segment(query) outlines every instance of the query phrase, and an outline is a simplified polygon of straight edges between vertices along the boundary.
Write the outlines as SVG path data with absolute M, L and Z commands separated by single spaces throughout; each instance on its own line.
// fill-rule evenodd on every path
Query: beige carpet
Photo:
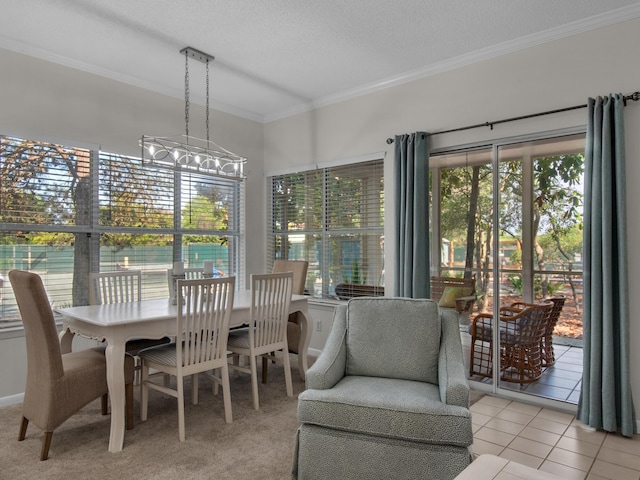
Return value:
M 149 418 L 146 422 L 139 422 L 138 388 L 136 392 L 134 429 L 125 432 L 124 449 L 118 453 L 109 453 L 107 449 L 110 424 L 109 417 L 100 415 L 100 401 L 93 402 L 68 420 L 54 432 L 49 459 L 43 462 L 39 461 L 42 433 L 36 426 L 30 426 L 25 441 L 17 442 L 21 405 L 0 408 L 0 479 L 7 479 L 151 479 L 209 479 L 262 480 L 290 478 L 295 432 L 298 425 L 296 417 L 297 395 L 305 388 L 296 367 L 292 367 L 294 396 L 290 398 L 286 396 L 282 365 L 272 363 L 269 368 L 269 384 L 260 386 L 260 411 L 252 410 L 250 378 L 243 374 L 231 380 L 232 387 L 233 423 L 225 425 L 222 395 L 213 396 L 208 382 L 201 378 L 200 401 L 195 406 L 190 403 L 190 388 L 188 387 L 186 410 L 186 442 L 180 444 L 178 436 L 176 399 L 165 399 L 157 392 L 150 392 Z M 483 395 L 478 392 L 472 392 L 472 403 Z

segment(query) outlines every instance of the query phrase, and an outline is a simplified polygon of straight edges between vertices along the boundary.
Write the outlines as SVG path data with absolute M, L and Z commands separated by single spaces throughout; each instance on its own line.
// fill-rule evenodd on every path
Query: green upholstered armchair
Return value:
M 305 391 L 300 394 L 298 405 L 299 426 L 292 473 L 294 478 L 305 479 L 452 479 L 471 462 L 470 446 L 473 440 L 469 402 L 469 387 L 465 376 L 458 321 L 442 319 L 438 305 L 434 300 L 380 297 L 375 298 L 354 298 L 345 305 L 337 307 L 330 335 L 321 355 L 307 373 Z

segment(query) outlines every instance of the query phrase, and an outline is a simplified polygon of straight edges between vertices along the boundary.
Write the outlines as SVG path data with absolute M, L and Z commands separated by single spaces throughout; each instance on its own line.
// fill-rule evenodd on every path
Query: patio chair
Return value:
M 521 302 L 500 308 L 499 329 L 500 369 L 500 379 L 509 382 L 516 382 L 521 384 L 533 382 L 540 378 L 542 371 L 542 359 L 543 355 L 542 340 L 548 325 L 554 304 L 550 301 L 544 301 L 537 304 L 528 304 Z M 493 370 L 493 315 L 488 313 L 481 313 L 474 317 L 468 331 L 471 335 L 470 364 L 470 376 L 476 375 L 491 378 Z
M 554 304 L 546 330 L 542 340 L 543 356 L 542 362 L 544 367 L 554 366 L 555 362 L 555 355 L 553 347 L 553 333 L 559 319 L 562 310 L 566 300 L 566 297 L 562 296 L 557 296 L 549 298 Z
M 469 324 L 469 317 L 477 301 L 476 290 L 476 278 L 474 274 L 470 278 L 444 277 L 433 276 L 430 278 L 431 298 L 439 304 L 442 315 L 457 319 L 462 327 Z
M 555 356 L 553 348 L 553 332 L 558 321 L 561 312 L 566 300 L 565 296 L 555 296 L 544 300 L 553 302 L 553 307 L 541 342 L 542 352 L 542 367 L 548 367 L 554 365 L 555 361 Z M 522 302 L 516 302 L 510 305 L 515 308 L 524 308 L 530 304 Z

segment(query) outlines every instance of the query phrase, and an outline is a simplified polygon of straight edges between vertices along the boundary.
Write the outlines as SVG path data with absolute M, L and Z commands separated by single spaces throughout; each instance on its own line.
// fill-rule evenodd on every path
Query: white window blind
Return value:
M 237 275 L 240 269 L 243 197 L 242 184 L 235 181 L 174 172 L 145 165 L 137 158 L 10 137 L 0 136 L 0 328 L 21 325 L 7 274 L 10 269 L 30 270 L 42 276 L 53 307 L 87 303 L 89 281 L 83 280 L 89 272 L 140 269 L 143 274 L 143 298 L 167 296 L 166 271 L 176 258 L 182 258 L 189 267 L 202 267 L 205 260 L 213 260 L 220 275 Z
M 342 283 L 380 286 L 384 284 L 383 241 L 384 216 L 383 160 L 374 160 L 292 174 L 271 176 L 272 195 L 271 204 L 272 228 L 269 245 L 272 258 L 309 260 L 309 267 L 306 287 L 308 292 L 316 296 L 335 296 L 335 286 Z
M 99 169 L 99 226 L 108 229 L 119 231 L 123 229 L 140 229 L 154 231 L 161 229 L 168 230 L 173 229 L 174 215 L 173 187 L 174 181 L 174 176 L 172 172 L 143 165 L 140 159 L 100 152 Z
M 52 303 L 57 306 L 70 305 L 69 293 L 74 262 L 75 239 L 79 235 L 85 235 L 90 229 L 89 203 L 92 193 L 92 187 L 89 176 L 90 154 L 89 150 L 4 136 L 0 137 L 0 328 L 21 325 L 7 274 L 10 269 L 21 269 L 33 271 L 41 275 Z

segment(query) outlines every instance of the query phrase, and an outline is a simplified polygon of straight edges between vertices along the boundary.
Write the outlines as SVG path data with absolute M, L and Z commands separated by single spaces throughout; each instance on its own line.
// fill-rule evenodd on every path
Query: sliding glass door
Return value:
M 511 142 L 504 142 L 432 155 L 430 160 L 432 169 L 432 219 L 434 275 L 475 277 L 477 302 L 470 316 L 460 315 L 461 337 L 465 351 L 465 360 L 470 381 L 490 385 L 494 388 L 534 395 L 563 402 L 578 403 L 582 363 L 581 343 L 582 333 L 581 313 L 582 291 L 582 189 L 584 134 L 576 134 Z M 500 308 L 538 303 L 552 297 L 561 298 L 562 307 L 556 324 L 535 329 L 539 338 L 516 326 L 530 321 L 513 309 L 509 315 L 514 319 L 509 323 L 498 323 Z

